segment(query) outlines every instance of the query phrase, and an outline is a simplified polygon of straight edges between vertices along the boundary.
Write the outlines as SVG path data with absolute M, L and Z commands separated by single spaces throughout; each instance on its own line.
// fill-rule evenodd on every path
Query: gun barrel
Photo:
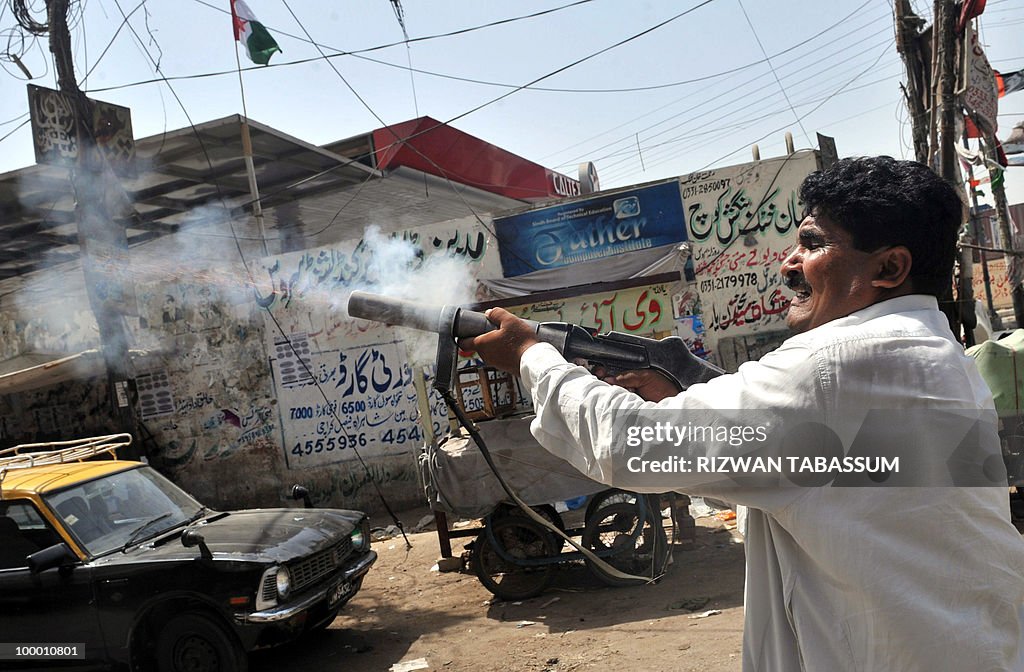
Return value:
M 411 301 L 386 297 L 362 291 L 352 291 L 348 303 L 348 314 L 353 317 L 438 333 L 450 332 L 450 326 L 442 324 L 443 306 L 421 306 Z

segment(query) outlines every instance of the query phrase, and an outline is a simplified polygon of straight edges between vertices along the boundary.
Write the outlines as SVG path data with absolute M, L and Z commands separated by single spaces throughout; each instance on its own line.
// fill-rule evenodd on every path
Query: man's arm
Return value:
M 625 446 L 621 430 L 634 419 L 662 418 L 680 427 L 690 424 L 725 428 L 779 410 L 805 409 L 819 415 L 824 404 L 813 359 L 803 348 L 782 348 L 763 358 L 761 362 L 745 364 L 737 374 L 720 376 L 707 383 L 691 386 L 686 392 L 670 395 L 648 371 L 619 376 L 616 382 L 638 390 L 651 402 L 623 388 L 602 381 L 582 367 L 568 363 L 554 347 L 538 342 L 529 326 L 506 311 L 495 308 L 487 314 L 500 329 L 459 343 L 465 349 L 476 350 L 488 364 L 521 376 L 533 400 L 536 417 L 530 429 L 540 444 L 553 454 L 570 462 L 577 470 L 600 482 L 639 491 L 659 492 L 672 489 L 693 494 L 706 494 L 761 508 L 779 507 L 798 493 L 798 488 L 739 487 L 737 483 L 712 473 L 673 473 L 671 487 L 665 487 L 663 478 L 647 488 L 631 479 L 628 485 L 621 483 L 623 464 L 643 451 Z M 684 439 L 672 448 L 673 456 L 690 460 L 691 467 L 698 457 L 750 454 L 752 446 Z
M 529 324 L 501 308 L 494 308 L 485 313 L 492 322 L 500 327 L 497 331 L 475 337 L 460 340 L 459 345 L 464 350 L 478 352 L 487 364 L 518 376 L 523 354 L 531 347 L 540 342 L 534 330 Z M 658 371 L 651 369 L 625 372 L 612 376 L 605 375 L 603 367 L 596 367 L 592 374 L 608 383 L 624 388 L 648 401 L 659 401 L 678 394 L 679 390 L 674 383 Z

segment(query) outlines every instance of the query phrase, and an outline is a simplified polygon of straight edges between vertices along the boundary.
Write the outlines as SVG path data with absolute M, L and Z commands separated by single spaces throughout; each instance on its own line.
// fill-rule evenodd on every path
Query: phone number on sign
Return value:
M 424 435 L 422 430 L 417 426 L 410 428 L 388 429 L 381 432 L 377 438 L 369 437 L 366 433 L 346 434 L 297 442 L 291 449 L 292 454 L 298 456 L 304 456 L 349 448 L 364 447 L 372 443 L 397 444 L 403 444 L 410 441 L 417 442 L 423 439 Z
M 758 281 L 757 274 L 751 272 L 749 273 L 721 276 L 700 281 L 700 291 L 705 292 L 729 288 L 742 287 L 749 287 L 756 286 Z

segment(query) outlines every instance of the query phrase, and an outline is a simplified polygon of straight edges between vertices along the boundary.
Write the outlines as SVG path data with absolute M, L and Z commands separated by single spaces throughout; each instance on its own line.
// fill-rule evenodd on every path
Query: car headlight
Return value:
M 277 592 L 280 598 L 287 598 L 291 587 L 290 582 L 290 573 L 286 567 L 283 566 L 278 568 L 276 575 L 276 586 Z
M 362 550 L 367 540 L 366 536 L 361 527 L 360 527 L 353 530 L 350 534 L 351 545 L 354 550 Z

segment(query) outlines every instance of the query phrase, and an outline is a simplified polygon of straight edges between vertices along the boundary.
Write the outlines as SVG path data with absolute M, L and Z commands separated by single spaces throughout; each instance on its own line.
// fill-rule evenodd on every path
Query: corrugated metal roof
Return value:
M 137 177 L 120 181 L 136 213 L 125 219 L 129 247 L 175 232 L 190 212 L 201 205 L 214 204 L 229 211 L 235 216 L 249 210 L 250 193 L 241 144 L 241 116 L 235 115 L 136 141 Z M 78 259 L 79 251 L 74 195 L 67 168 L 38 165 L 0 175 L 0 280 Z M 347 187 L 381 175 L 370 167 L 249 120 L 255 171 L 265 209 L 312 194 Z

